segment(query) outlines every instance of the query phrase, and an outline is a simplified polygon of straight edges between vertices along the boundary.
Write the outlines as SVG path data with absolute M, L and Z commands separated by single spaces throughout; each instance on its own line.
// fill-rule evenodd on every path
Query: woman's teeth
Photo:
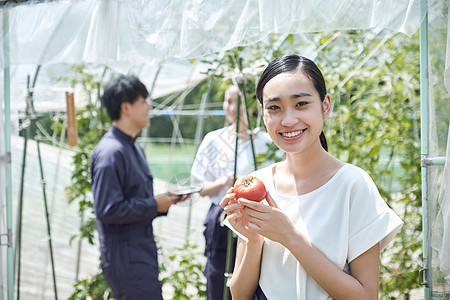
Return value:
M 297 136 L 303 132 L 305 130 L 300 130 L 291 132 L 283 133 L 282 134 L 283 136 L 288 137 L 293 137 Z

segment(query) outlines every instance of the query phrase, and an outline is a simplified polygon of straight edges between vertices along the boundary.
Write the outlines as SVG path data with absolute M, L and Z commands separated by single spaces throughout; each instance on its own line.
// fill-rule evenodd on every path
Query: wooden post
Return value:
M 67 129 L 68 145 L 71 146 L 76 146 L 77 144 L 77 124 L 75 108 L 74 101 L 74 94 L 70 92 L 66 92 L 66 109 L 67 125 Z

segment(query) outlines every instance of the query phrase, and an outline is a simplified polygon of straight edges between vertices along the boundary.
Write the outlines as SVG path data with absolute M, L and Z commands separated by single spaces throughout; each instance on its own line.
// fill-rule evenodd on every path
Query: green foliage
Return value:
M 389 261 L 382 260 L 382 273 L 380 283 L 380 298 L 402 297 L 408 300 L 411 289 L 418 287 L 418 272 L 421 267 L 421 208 L 420 143 L 419 132 L 420 128 L 419 111 L 420 96 L 419 91 L 419 54 L 418 35 L 408 38 L 402 35 L 396 35 L 388 40 L 375 37 L 370 40 L 359 35 L 351 35 L 354 42 L 354 52 L 351 45 L 346 45 L 345 49 L 334 46 L 332 51 L 345 51 L 347 60 L 359 61 L 364 58 L 370 57 L 351 78 L 346 77 L 352 68 L 342 73 L 335 73 L 336 64 L 322 61 L 318 56 L 318 62 L 326 74 L 334 74 L 329 81 L 329 86 L 334 88 L 332 97 L 337 98 L 334 107 L 334 116 L 328 122 L 326 132 L 330 142 L 330 152 L 347 162 L 355 164 L 367 171 L 375 181 L 381 194 L 387 202 L 400 216 L 405 223 L 403 229 L 389 246 L 382 257 L 388 257 Z M 365 50 L 359 54 L 355 49 L 364 44 Z M 381 47 L 379 52 L 373 52 L 377 45 Z
M 78 148 L 73 157 L 73 163 L 74 169 L 71 179 L 71 184 L 65 190 L 68 201 L 70 203 L 77 201 L 79 205 L 79 214 L 87 217 L 81 225 L 79 233 L 71 238 L 87 239 L 90 244 L 94 244 L 94 234 L 96 227 L 95 222 L 93 200 L 91 194 L 90 165 L 91 155 L 97 143 L 106 132 L 110 125 L 110 121 L 105 109 L 100 105 L 100 90 L 105 82 L 104 76 L 107 69 L 105 68 L 101 78 L 96 70 L 92 70 L 86 65 L 73 65 L 68 74 L 59 78 L 59 80 L 69 82 L 73 87 L 77 86 L 81 86 L 83 92 L 85 105 L 76 111 L 77 126 L 79 135 L 78 142 Z M 59 127 L 55 124 L 54 128 Z
M 281 158 L 280 157 L 280 151 L 278 147 L 273 143 L 267 143 L 267 148 L 268 146 L 266 153 L 262 154 L 258 154 L 256 157 L 257 161 L 257 165 L 260 166 L 265 164 L 268 162 L 279 162 L 283 159 Z
M 180 247 L 173 249 L 166 250 L 159 247 L 159 242 L 158 245 L 160 279 L 163 286 L 164 290 L 170 289 L 173 293 L 171 300 L 178 300 L 203 299 L 206 297 L 206 285 L 203 273 L 203 264 L 200 259 L 203 255 L 196 245 L 187 243 Z M 79 281 L 74 285 L 75 290 L 69 298 L 69 300 L 84 300 L 93 297 L 96 299 L 112 299 L 113 295 L 101 272 L 89 276 Z
M 103 277 L 102 273 L 98 273 L 81 280 L 74 285 L 75 290 L 67 300 L 74 300 L 99 299 L 113 299 L 111 291 L 109 287 Z
M 58 80 L 69 82 L 73 87 L 77 86 L 81 86 L 84 97 L 85 105 L 76 111 L 76 115 L 78 131 L 78 146 L 73 158 L 73 163 L 74 169 L 71 179 L 71 185 L 67 186 L 65 190 L 67 199 L 69 203 L 78 202 L 79 208 L 79 212 L 82 217 L 79 233 L 71 237 L 71 242 L 75 239 L 86 239 L 90 244 L 94 245 L 94 234 L 96 230 L 96 224 L 93 201 L 91 194 L 90 165 L 91 155 L 98 142 L 108 129 L 110 125 L 109 118 L 105 110 L 100 103 L 100 90 L 105 82 L 104 76 L 107 69 L 105 68 L 102 77 L 98 76 L 96 70 L 92 70 L 86 65 L 73 65 L 69 73 Z M 91 297 L 97 299 L 112 299 L 111 291 L 103 277 L 102 272 L 89 276 L 81 280 L 74 285 L 75 289 L 74 293 L 70 296 L 69 300 L 73 300 L 78 299 L 83 300 Z M 55 122 L 54 128 L 60 131 L 61 127 L 59 122 Z
M 197 245 L 186 243 L 185 245 L 167 252 L 163 249 L 159 249 L 160 259 L 159 268 L 161 284 L 166 287 L 169 286 L 173 292 L 173 297 L 170 299 L 179 300 L 202 299 L 206 297 L 206 284 L 203 272 L 204 264 L 198 259 L 204 255 L 198 248 Z

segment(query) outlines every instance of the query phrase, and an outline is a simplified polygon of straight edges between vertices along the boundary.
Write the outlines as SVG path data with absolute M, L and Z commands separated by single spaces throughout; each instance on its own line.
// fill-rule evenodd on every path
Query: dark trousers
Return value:
M 205 225 L 205 229 L 204 233 L 206 245 L 205 246 L 205 255 L 207 259 L 204 273 L 207 280 L 207 285 L 206 294 L 208 300 L 223 300 L 224 286 L 226 279 L 224 275 L 226 262 L 228 234 L 229 229 L 225 226 L 223 226 L 223 209 L 218 205 L 212 204 L 207 214 L 204 225 Z M 232 266 L 234 262 L 236 243 L 236 237 L 233 240 Z
M 126 242 L 108 243 L 108 247 L 102 251 L 102 271 L 105 279 L 111 289 L 114 299 L 127 300 L 138 300 L 143 299 L 162 300 L 162 293 L 161 284 L 158 279 L 158 262 L 156 257 L 157 253 L 156 245 L 151 238 L 143 238 L 141 239 Z
M 258 285 L 257 289 L 254 296 L 253 300 L 268 300 L 262 290 L 260 286 Z

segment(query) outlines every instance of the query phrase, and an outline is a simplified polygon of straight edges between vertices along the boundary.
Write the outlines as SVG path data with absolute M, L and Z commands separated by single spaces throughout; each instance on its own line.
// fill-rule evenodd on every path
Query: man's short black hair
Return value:
M 111 121 L 119 120 L 121 116 L 120 114 L 121 110 L 121 104 L 124 102 L 134 103 L 140 95 L 144 98 L 148 98 L 148 92 L 145 86 L 136 76 L 132 75 L 120 75 L 107 83 L 104 88 L 104 92 L 102 98 L 103 105 L 106 107 L 107 112 L 111 119 Z

